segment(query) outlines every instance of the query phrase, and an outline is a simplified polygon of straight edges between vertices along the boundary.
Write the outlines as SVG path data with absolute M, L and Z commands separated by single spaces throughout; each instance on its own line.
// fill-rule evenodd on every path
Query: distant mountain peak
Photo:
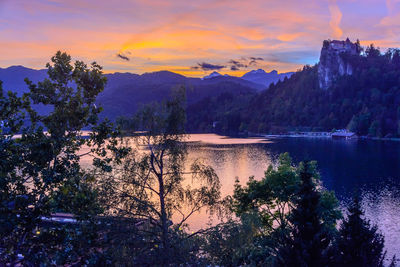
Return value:
M 182 75 L 171 71 L 165 70 L 160 70 L 162 71 L 148 72 L 141 74 L 141 76 L 168 76 L 181 77 L 185 77 Z
M 4 69 L 10 69 L 8 70 L 15 69 L 28 69 L 28 68 L 21 65 L 14 65 L 10 66 Z
M 203 80 L 205 79 L 209 79 L 211 78 L 223 76 L 224 75 L 222 75 L 219 73 L 215 71 L 211 73 L 212 74 L 207 75 L 202 78 Z
M 262 69 L 259 69 L 255 70 L 251 70 L 250 72 L 246 73 L 247 75 L 248 73 L 255 74 L 262 74 L 267 73 Z
M 14 65 L 4 68 L 0 68 L 1 70 L 10 71 L 44 71 L 48 72 L 47 71 L 46 69 L 40 69 L 40 70 L 28 68 L 24 66 L 20 65 Z
M 275 70 L 270 71 L 272 72 L 267 72 L 262 69 L 256 69 L 258 70 L 253 70 L 243 75 L 242 78 L 243 79 L 259 84 L 266 86 L 269 86 L 270 84 L 278 82 L 279 80 L 283 80 L 285 77 L 289 77 L 293 74 L 292 72 L 286 73 L 280 73 L 280 74 Z
M 256 74 L 274 74 L 274 75 L 278 74 L 278 71 L 277 70 L 273 70 L 270 72 L 266 72 L 265 70 L 261 69 L 256 69 L 258 70 L 253 70 L 247 73 Z

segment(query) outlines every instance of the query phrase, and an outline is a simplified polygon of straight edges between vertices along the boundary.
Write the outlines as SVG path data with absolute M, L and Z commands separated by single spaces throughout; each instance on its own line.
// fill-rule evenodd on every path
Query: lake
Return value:
M 242 184 L 246 182 L 249 176 L 253 176 L 257 179 L 261 179 L 268 166 L 276 160 L 280 153 L 289 152 L 295 163 L 308 159 L 317 161 L 323 184 L 328 190 L 334 190 L 343 210 L 355 191 L 361 192 L 363 208 L 367 217 L 372 223 L 377 224 L 380 230 L 385 235 L 385 244 L 389 257 L 396 253 L 400 257 L 400 142 L 369 140 L 361 139 L 357 140 L 333 140 L 329 138 L 275 138 L 271 139 L 249 138 L 241 139 L 224 137 L 212 134 L 192 134 L 190 138 L 188 164 L 198 157 L 214 168 L 220 179 L 222 186 L 222 196 L 232 194 L 235 177 L 239 178 Z M 190 222 L 191 228 L 199 228 L 206 225 L 209 219 L 206 213 L 195 215 Z

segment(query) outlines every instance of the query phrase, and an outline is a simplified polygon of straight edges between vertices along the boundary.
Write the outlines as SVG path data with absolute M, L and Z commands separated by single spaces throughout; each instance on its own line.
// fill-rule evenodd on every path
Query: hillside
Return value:
M 0 68 L 0 81 L 2 81 L 3 87 L 6 90 L 10 90 L 21 94 L 28 91 L 28 87 L 24 81 L 25 78 L 29 78 L 31 80 L 36 83 L 43 80 L 47 77 L 47 70 L 43 69 L 44 70 L 36 70 L 28 68 L 21 66 L 12 66 L 7 68 Z
M 113 120 L 120 116 L 130 116 L 135 112 L 143 105 L 148 103 L 161 101 L 169 96 L 172 88 L 182 85 L 186 86 L 188 103 L 190 105 L 207 97 L 213 97 L 228 92 L 237 96 L 242 95 L 253 94 L 259 90 L 265 89 L 267 87 L 237 77 L 227 76 L 216 77 L 208 79 L 190 78 L 168 71 L 159 71 L 161 72 L 146 73 L 141 75 L 129 73 L 114 73 L 105 75 L 108 81 L 104 91 L 98 97 L 97 104 L 103 107 L 102 117 L 107 117 Z M 47 77 L 46 70 L 35 70 L 19 66 L 13 66 L 5 69 L 0 68 L 0 81 L 3 81 L 3 88 L 21 94 L 29 91 L 23 79 L 28 78 L 34 82 L 41 81 Z M 48 110 L 38 106 L 37 109 L 41 112 Z
M 138 75 L 123 83 L 116 84 L 113 79 L 116 74 L 108 75 L 109 82 L 104 92 L 99 95 L 98 102 L 104 109 L 104 116 L 114 119 L 119 116 L 130 116 L 135 112 L 144 104 L 161 101 L 169 96 L 172 88 L 182 85 L 186 86 L 187 90 L 187 96 L 188 106 L 207 97 L 213 97 L 224 93 L 229 92 L 238 96 L 245 94 L 254 94 L 260 85 L 249 82 L 236 77 L 217 77 L 203 80 L 198 78 L 190 78 L 174 73 L 166 71 L 161 72 L 147 73 L 142 75 Z
M 282 73 L 278 73 L 278 71 L 274 70 L 270 71 L 272 72 L 267 72 L 262 69 L 258 69 L 256 70 L 252 70 L 246 73 L 241 77 L 240 78 L 242 79 L 259 85 L 259 87 L 255 89 L 257 89 L 262 90 L 268 88 L 271 84 L 275 84 L 279 81 L 283 81 L 285 78 L 289 78 L 293 73 L 293 72 Z M 203 80 L 208 79 L 212 79 L 218 77 L 233 77 L 228 75 L 227 74 L 223 75 L 215 71 L 210 74 L 205 76 L 202 78 Z
M 323 58 L 326 53 L 330 54 L 330 60 L 311 67 L 307 66 L 294 74 L 290 78 L 271 86 L 266 90 L 254 96 L 242 101 L 233 96 L 229 104 L 214 98 L 202 107 L 189 108 L 191 120 L 196 122 L 199 126 L 204 125 L 205 129 L 197 130 L 208 130 L 211 124 L 216 131 L 232 133 L 246 131 L 265 133 L 280 133 L 292 130 L 327 130 L 347 128 L 361 135 L 366 135 L 382 137 L 400 136 L 400 51 L 396 49 L 391 49 L 383 53 L 372 45 L 363 50 L 359 47 L 357 53 L 348 53 L 344 50 L 326 51 L 330 42 L 326 40 L 320 54 Z M 321 88 L 321 69 L 324 70 L 323 80 L 329 81 L 329 86 Z M 345 41 L 331 41 L 335 44 L 346 45 Z M 209 109 L 219 111 L 210 115 Z M 195 126 L 189 125 L 191 129 Z
M 191 78 L 167 71 L 163 71 L 143 74 L 121 73 L 107 74 L 108 84 L 98 98 L 96 103 L 104 108 L 103 116 L 113 120 L 120 116 L 130 117 L 144 104 L 161 101 L 170 95 L 171 90 L 175 87 L 183 85 L 187 88 L 187 128 L 189 132 L 209 132 L 213 131 L 228 134 L 235 134 L 248 131 L 258 133 L 281 133 L 293 130 L 309 130 L 328 131 L 346 128 L 359 134 L 382 137 L 400 136 L 400 53 L 398 49 L 389 49 L 385 54 L 373 46 L 362 48 L 357 41 L 324 41 L 321 51 L 320 62 L 314 66 L 307 66 L 293 74 L 285 74 L 267 88 L 257 83 L 256 77 L 271 77 L 278 72 L 251 71 L 242 78 L 223 75 L 212 75 L 206 78 Z M 27 77 L 35 82 L 43 80 L 46 76 L 45 70 L 33 70 L 18 65 L 0 70 L 0 78 L 3 82 L 3 87 L 20 93 L 28 91 L 23 79 Z M 243 79 L 251 77 L 254 82 Z M 36 107 L 40 110 L 47 111 L 42 107 Z

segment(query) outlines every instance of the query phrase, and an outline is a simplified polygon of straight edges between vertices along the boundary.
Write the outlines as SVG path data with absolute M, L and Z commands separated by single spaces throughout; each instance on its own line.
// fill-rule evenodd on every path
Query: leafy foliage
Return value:
M 317 190 L 313 180 L 312 167 L 308 161 L 301 165 L 301 169 L 300 173 L 301 185 L 297 194 L 296 205 L 290 215 L 289 220 L 292 226 L 292 230 L 291 237 L 286 243 L 279 253 L 279 265 L 286 266 L 322 266 L 326 265 L 328 261 L 327 254 L 330 243 L 330 238 L 327 231 L 323 231 L 323 221 L 321 205 L 321 194 Z
M 101 110 L 94 105 L 96 95 L 102 91 L 106 82 L 99 65 L 94 63 L 89 67 L 79 60 L 72 65 L 70 56 L 64 53 L 58 52 L 47 65 L 49 78 L 37 84 L 25 80 L 31 91 L 20 98 L 10 92 L 6 97 L 1 89 L 0 102 L 0 118 L 2 122 L 1 134 L 0 197 L 0 226 L 0 262 L 4 264 L 39 264 L 84 262 L 98 254 L 93 243 L 96 238 L 92 231 L 91 218 L 102 211 L 96 201 L 97 193 L 93 186 L 91 174 L 80 167 L 81 158 L 80 149 L 84 146 L 91 147 L 86 154 L 94 156 L 98 163 L 107 163 L 105 139 L 111 137 L 107 123 L 99 123 L 98 114 Z M 79 223 L 72 226 L 58 224 L 47 227 L 45 218 L 50 218 L 55 211 L 73 213 Z M 48 106 L 52 111 L 46 115 L 37 114 L 31 107 L 31 103 Z M 89 137 L 84 137 L 83 128 L 93 128 Z
M 194 163 L 189 170 L 185 170 L 184 164 L 187 152 L 183 142 L 186 138 L 184 130 L 185 115 L 184 102 L 184 89 L 179 89 L 172 99 L 161 105 L 154 105 L 146 107 L 136 116 L 137 129 L 141 129 L 141 133 L 127 140 L 135 149 L 122 162 L 108 178 L 101 177 L 99 188 L 103 189 L 102 194 L 104 202 L 110 214 L 136 219 L 136 223 L 143 224 L 143 229 L 138 229 L 132 239 L 138 239 L 145 243 L 139 253 L 133 256 L 133 262 L 151 264 L 177 264 L 186 262 L 197 250 L 193 251 L 193 246 L 182 246 L 194 241 L 198 232 L 186 235 L 185 230 L 186 223 L 190 216 L 204 208 L 214 208 L 218 205 L 220 182 L 213 169 L 198 162 Z
M 293 249 L 304 242 L 306 251 L 308 245 L 313 244 L 324 239 L 325 245 L 319 248 L 324 251 L 330 243 L 330 239 L 335 233 L 337 220 L 342 217 L 338 207 L 338 202 L 332 193 L 322 190 L 315 162 L 293 166 L 290 156 L 286 153 L 281 155 L 275 168 L 270 166 L 265 173 L 265 177 L 260 182 L 251 178 L 246 187 L 236 184 L 233 198 L 230 203 L 232 209 L 240 219 L 240 222 L 220 226 L 225 235 L 216 238 L 225 240 L 219 242 L 220 247 L 216 250 L 221 252 L 228 248 L 230 255 L 241 255 L 233 258 L 241 264 L 268 265 L 290 264 L 288 254 L 295 256 Z M 304 222 L 305 219 L 313 219 L 318 227 L 307 233 L 308 222 Z M 235 243 L 235 238 L 244 234 L 249 235 L 239 244 Z M 236 230 L 229 232 L 223 231 L 229 227 Z M 210 241 L 215 247 L 215 242 Z M 311 242 L 307 238 L 316 241 Z M 305 213 L 309 212 L 309 216 Z
M 212 266 L 243 266 L 247 265 L 254 266 L 267 266 L 272 262 L 270 245 L 268 241 L 264 236 L 260 234 L 261 223 L 255 214 L 243 214 L 240 221 L 230 220 L 211 228 L 204 237 L 201 249 L 204 251 L 206 262 Z
M 244 187 L 237 184 L 232 199 L 228 202 L 238 218 L 216 226 L 206 237 L 205 249 L 209 263 L 224 266 L 382 266 L 385 255 L 383 252 L 384 242 L 383 236 L 377 232 L 376 226 L 371 227 L 368 221 L 362 218 L 363 214 L 360 205 L 360 201 L 357 197 L 349 208 L 349 217 L 342 221 L 340 229 L 337 229 L 337 224 L 342 217 L 338 206 L 338 202 L 333 192 L 324 191 L 320 182 L 315 162 L 307 162 L 301 163 L 297 166 L 292 165 L 290 156 L 286 153 L 281 155 L 275 168 L 271 167 L 267 170 L 263 179 L 259 181 L 252 179 Z M 394 256 L 391 264 L 395 267 L 396 261 Z
M 100 122 L 98 116 L 101 110 L 94 104 L 106 81 L 98 64 L 94 63 L 89 67 L 79 60 L 72 65 L 70 55 L 58 52 L 47 65 L 49 78 L 37 84 L 27 81 L 30 92 L 20 97 L 10 92 L 5 94 L 0 86 L 0 265 L 102 265 L 147 266 L 151 265 L 290 266 L 382 266 L 384 238 L 363 216 L 360 201 L 357 197 L 349 208 L 349 215 L 337 231 L 337 222 L 342 217 L 335 194 L 323 189 L 315 162 L 305 162 L 295 166 L 287 153 L 281 155 L 275 165 L 268 168 L 263 179 L 257 180 L 251 177 L 246 186 L 236 183 L 233 197 L 226 198 L 227 208 L 237 216 L 217 226 L 189 233 L 187 220 L 202 208 L 214 213 L 221 208 L 219 179 L 213 169 L 197 161 L 188 169 L 184 165 L 187 154 L 185 143 L 185 91 L 181 87 L 168 101 L 145 107 L 133 120 L 121 120 L 126 129 L 134 129 L 133 136 L 117 139 L 118 133 L 107 120 Z M 286 127 L 274 123 L 280 122 L 295 126 L 336 127 L 349 119 L 349 128 L 361 133 L 382 136 L 394 130 L 388 118 L 398 120 L 400 113 L 397 87 L 387 88 L 398 82 L 397 73 L 400 62 L 399 50 L 390 50 L 384 55 L 371 45 L 362 56 L 351 58 L 359 68 L 357 74 L 340 78 L 329 92 L 322 92 L 316 85 L 316 67 L 308 67 L 256 97 L 249 96 L 243 103 L 228 93 L 221 97 L 225 105 L 218 110 L 216 117 L 208 112 L 204 117 L 201 103 L 191 110 L 201 113 L 192 123 L 217 120 L 213 128 L 229 132 L 255 130 L 280 131 Z M 71 213 L 77 222 L 72 224 L 62 224 L 48 221 L 57 212 Z M 264 97 L 268 97 L 269 105 L 249 115 L 247 104 L 254 108 L 262 103 Z M 51 111 L 43 116 L 32 108 L 32 104 L 47 106 Z M 387 67 L 384 78 L 361 83 L 365 79 L 379 75 L 381 66 Z M 82 157 L 93 157 L 92 169 L 81 167 Z M 337 103 L 339 96 L 346 97 L 339 109 Z M 209 109 L 219 99 L 211 99 Z M 355 83 L 357 89 L 345 88 Z M 364 87 L 375 86 L 366 93 Z M 319 108 L 326 111 L 320 113 L 314 111 Z M 90 133 L 84 134 L 84 129 L 90 129 Z M 385 121 L 378 115 L 384 113 Z

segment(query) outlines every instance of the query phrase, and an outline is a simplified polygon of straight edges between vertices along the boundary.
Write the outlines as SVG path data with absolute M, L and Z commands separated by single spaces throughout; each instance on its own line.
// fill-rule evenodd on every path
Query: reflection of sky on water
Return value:
M 296 163 L 305 159 L 317 160 L 323 183 L 326 188 L 335 191 L 343 206 L 350 199 L 354 191 L 361 190 L 363 205 L 366 214 L 372 223 L 376 223 L 386 238 L 386 246 L 389 256 L 400 252 L 400 195 L 400 142 L 393 142 L 358 140 L 346 141 L 326 139 L 314 139 L 294 138 L 276 139 L 272 142 L 260 143 L 246 143 L 235 140 L 233 144 L 229 144 L 229 139 L 224 139 L 223 144 L 219 144 L 220 137 L 213 135 L 194 135 L 196 140 L 206 139 L 206 143 L 195 143 L 190 146 L 188 158 L 188 163 L 199 157 L 205 162 L 214 168 L 221 180 L 223 197 L 232 193 L 235 177 L 238 177 L 243 185 L 250 176 L 254 175 L 257 180 L 263 177 L 268 165 L 277 158 L 280 153 L 289 152 Z M 198 228 L 206 224 L 208 217 L 204 214 L 198 214 L 189 222 L 193 228 Z
M 241 182 L 244 183 L 248 180 L 249 176 L 253 175 L 257 178 L 263 177 L 265 171 L 270 163 L 266 152 L 253 145 L 218 145 L 218 147 L 210 146 L 193 145 L 189 147 L 188 162 L 192 162 L 196 159 L 201 159 L 204 163 L 212 166 L 220 178 L 222 186 L 222 195 L 224 196 L 232 194 L 234 183 L 237 176 Z
M 240 179 L 241 184 L 245 184 L 250 176 L 261 179 L 269 165 L 277 159 L 280 153 L 289 152 L 295 163 L 306 159 L 317 160 L 323 183 L 327 189 L 334 190 L 343 207 L 349 200 L 356 189 L 362 193 L 362 202 L 366 215 L 372 223 L 376 224 L 385 236 L 387 250 L 390 257 L 395 253 L 400 256 L 400 142 L 356 140 L 346 141 L 326 139 L 286 138 L 269 140 L 259 139 L 232 139 L 211 134 L 195 134 L 190 136 L 189 143 L 189 151 L 187 161 L 187 168 L 195 159 L 200 159 L 204 163 L 212 166 L 220 178 L 222 197 L 232 194 L 236 177 Z M 206 226 L 210 218 L 204 211 L 199 214 L 195 214 L 188 222 L 193 230 Z M 92 158 L 86 158 L 82 161 L 82 165 L 90 165 Z M 217 223 L 217 219 L 213 216 L 213 223 Z M 87 152 L 86 148 L 81 152 Z
M 376 188 L 362 188 L 363 202 L 363 207 L 364 207 L 366 216 L 370 219 L 373 224 L 377 224 L 380 230 L 385 237 L 385 245 L 388 251 L 388 254 L 391 258 L 393 254 L 399 255 L 400 251 L 400 227 L 399 223 L 400 219 L 400 188 L 397 181 L 397 185 L 385 185 L 382 183 Z

